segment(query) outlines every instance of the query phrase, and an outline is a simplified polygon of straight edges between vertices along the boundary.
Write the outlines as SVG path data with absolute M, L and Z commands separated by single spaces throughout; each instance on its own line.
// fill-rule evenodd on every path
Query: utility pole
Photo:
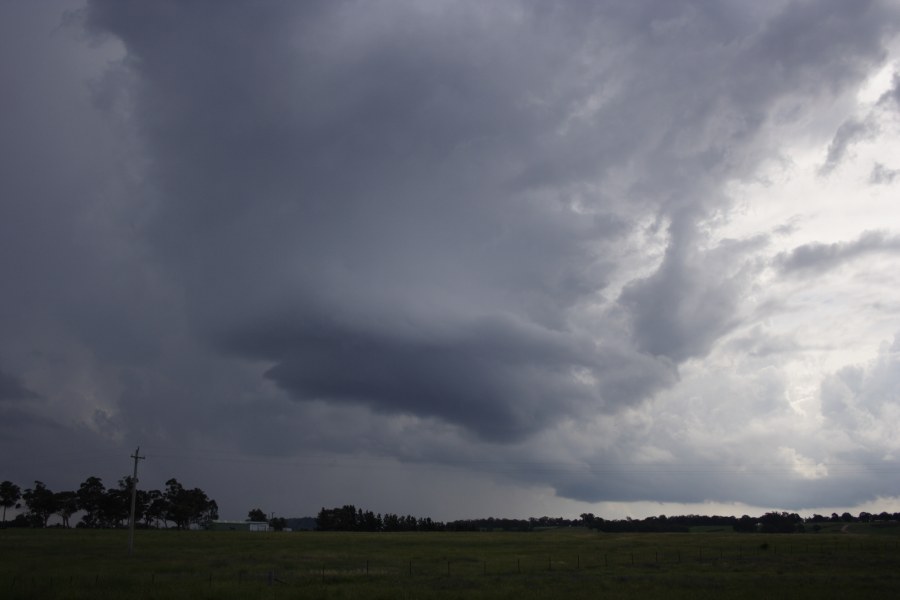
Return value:
M 130 518 L 129 519 L 129 536 L 128 549 L 129 555 L 133 554 L 135 521 L 136 495 L 138 479 L 137 477 L 138 461 L 145 458 L 144 456 L 140 456 L 139 453 L 140 447 L 138 446 L 131 458 L 134 458 L 134 468 L 132 481 Z

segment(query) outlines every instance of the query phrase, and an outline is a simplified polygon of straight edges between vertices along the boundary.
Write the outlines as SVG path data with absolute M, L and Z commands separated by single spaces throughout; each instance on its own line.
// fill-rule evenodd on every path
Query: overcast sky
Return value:
M 597 514 L 609 518 L 683 513 L 758 514 L 763 511 L 900 510 L 900 4 L 887 0 L 766 1 L 636 0 L 586 2 L 361 0 L 224 2 L 3 0 L 0 11 L 0 477 L 28 488 L 36 478 L 55 490 L 72 489 L 91 474 L 112 485 L 133 468 L 129 455 L 140 445 L 142 487 L 161 488 L 171 476 L 216 498 L 224 518 L 243 518 L 251 507 L 294 517 L 342 504 L 436 518 Z

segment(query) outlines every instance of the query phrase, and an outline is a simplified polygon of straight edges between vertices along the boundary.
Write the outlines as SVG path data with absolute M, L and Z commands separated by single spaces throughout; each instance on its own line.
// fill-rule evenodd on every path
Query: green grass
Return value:
M 128 556 L 126 531 L 58 530 L 0 530 L 0 597 L 45 599 L 216 598 L 325 598 L 342 599 L 365 598 L 551 598 L 894 598 L 900 596 L 900 528 L 856 524 L 845 533 L 838 531 L 785 535 L 737 534 L 719 531 L 685 534 L 605 534 L 575 529 L 520 533 L 280 533 L 137 531 L 134 556 Z

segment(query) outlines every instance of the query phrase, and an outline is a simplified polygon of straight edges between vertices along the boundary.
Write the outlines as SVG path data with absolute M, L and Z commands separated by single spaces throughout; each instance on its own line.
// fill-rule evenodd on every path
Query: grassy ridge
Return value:
M 474 598 L 711 598 L 894 598 L 900 596 L 900 539 L 897 528 L 877 529 L 858 524 L 852 531 L 768 536 L 713 532 L 689 534 L 604 534 L 576 529 L 523 533 L 285 533 L 137 531 L 135 556 L 126 556 L 127 534 L 121 531 L 62 530 L 0 530 L 0 597 L 9 598 Z

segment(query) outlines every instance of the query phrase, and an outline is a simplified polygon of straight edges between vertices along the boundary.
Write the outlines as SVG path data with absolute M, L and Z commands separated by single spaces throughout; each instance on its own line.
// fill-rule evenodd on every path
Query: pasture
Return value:
M 513 598 L 520 600 L 531 598 L 900 598 L 900 530 L 855 523 L 845 531 L 831 526 L 818 533 L 769 535 L 709 531 L 686 534 L 606 534 L 574 528 L 526 533 L 345 533 L 323 532 L 271 533 L 138 530 L 133 557 L 127 554 L 127 531 L 0 529 L 0 597 L 46 599 L 148 599 L 411 598 Z

